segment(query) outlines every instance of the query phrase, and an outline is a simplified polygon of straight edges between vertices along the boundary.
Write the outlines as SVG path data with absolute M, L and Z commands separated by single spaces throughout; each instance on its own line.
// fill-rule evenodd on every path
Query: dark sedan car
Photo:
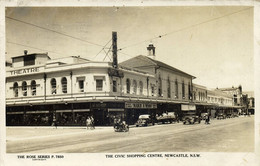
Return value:
M 146 114 L 148 115 L 140 115 L 136 123 L 135 122 L 136 127 L 143 126 L 154 125 L 154 124 L 153 120 L 152 120 L 150 115 Z
M 224 113 L 220 113 L 217 115 L 217 119 L 226 119 L 226 115 Z

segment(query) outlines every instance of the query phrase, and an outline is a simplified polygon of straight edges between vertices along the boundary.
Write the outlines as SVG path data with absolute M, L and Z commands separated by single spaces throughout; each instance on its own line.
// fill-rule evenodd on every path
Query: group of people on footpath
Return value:
M 87 131 L 89 129 L 95 129 L 94 123 L 94 119 L 93 116 L 89 116 L 86 120 Z

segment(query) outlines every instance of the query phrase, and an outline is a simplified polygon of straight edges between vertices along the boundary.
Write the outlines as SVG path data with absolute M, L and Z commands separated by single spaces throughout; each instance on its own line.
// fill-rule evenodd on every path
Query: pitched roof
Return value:
M 188 75 L 194 78 L 196 78 L 196 77 L 189 74 L 180 70 L 169 65 L 165 63 L 152 59 L 148 57 L 146 57 L 150 59 L 158 65 L 158 66 L 166 68 L 170 70 L 172 70 L 183 74 Z
M 192 78 L 196 78 L 196 77 L 182 71 L 167 64 L 157 60 L 155 60 L 149 57 L 143 55 L 139 55 L 139 56 L 134 57 L 130 59 L 129 60 L 136 58 L 147 61 L 147 62 L 152 64 L 152 65 L 165 68 L 179 73 L 191 76 Z M 127 64 L 128 59 L 127 61 L 126 59 L 126 61 L 122 62 L 122 64 Z

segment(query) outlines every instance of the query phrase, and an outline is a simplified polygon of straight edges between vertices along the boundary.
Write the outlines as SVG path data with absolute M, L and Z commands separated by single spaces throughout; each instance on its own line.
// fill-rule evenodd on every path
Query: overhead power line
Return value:
M 104 51 L 106 50 L 104 50 L 107 45 L 108 44 L 109 44 L 112 39 L 110 39 L 103 47 L 93 58 L 94 60 L 103 50 L 106 54 L 108 53 Z M 110 48 L 109 47 L 109 49 L 110 49 Z
M 56 54 L 70 56 L 62 53 L 60 53 L 56 52 L 44 49 L 34 47 L 22 44 L 8 41 L 6 42 L 8 43 L 21 46 L 25 47 L 39 50 L 49 52 L 55 53 Z
M 107 56 L 110 60 L 111 61 L 113 60 L 109 57 L 111 56 L 108 56 L 108 54 L 111 50 L 112 44 L 109 49 L 106 53 L 105 57 L 103 58 L 103 62 Z
M 189 26 L 176 30 L 160 35 L 156 37 L 152 38 L 142 41 L 126 46 L 119 49 L 118 50 L 120 51 L 124 49 L 138 45 L 142 43 L 146 42 L 160 38 L 164 37 L 168 35 L 176 33 L 182 31 L 198 26 L 206 23 L 212 22 L 219 19 L 232 15 L 242 12 L 249 9 L 253 8 L 254 7 L 250 7 L 240 10 L 218 17 L 208 20 L 195 24 Z
M 77 37 L 72 36 L 64 33 L 60 32 L 54 30 L 39 26 L 40 25 L 37 25 L 30 23 L 17 19 L 6 16 L 7 19 L 8 17 L 8 19 L 23 23 L 31 26 L 37 27 L 37 28 L 53 32 L 54 33 L 55 33 L 68 37 L 73 38 L 73 39 L 88 43 L 89 44 L 95 45 L 101 47 L 103 47 L 103 45 L 97 44 L 96 43 L 81 39 Z

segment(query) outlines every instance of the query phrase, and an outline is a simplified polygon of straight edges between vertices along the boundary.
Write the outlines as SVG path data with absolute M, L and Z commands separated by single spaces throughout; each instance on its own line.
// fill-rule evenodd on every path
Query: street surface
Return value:
M 128 152 L 254 152 L 254 116 L 249 117 L 243 117 L 221 120 L 211 120 L 211 125 L 206 125 L 203 120 L 201 124 L 187 125 L 183 125 L 182 123 L 158 125 L 146 127 L 131 127 L 129 132 L 114 132 L 113 127 L 98 127 L 94 130 L 88 130 L 83 127 L 59 127 L 56 129 L 52 127 L 9 127 L 6 129 L 7 133 L 7 153 L 92 153 L 105 152 L 109 153 Z

